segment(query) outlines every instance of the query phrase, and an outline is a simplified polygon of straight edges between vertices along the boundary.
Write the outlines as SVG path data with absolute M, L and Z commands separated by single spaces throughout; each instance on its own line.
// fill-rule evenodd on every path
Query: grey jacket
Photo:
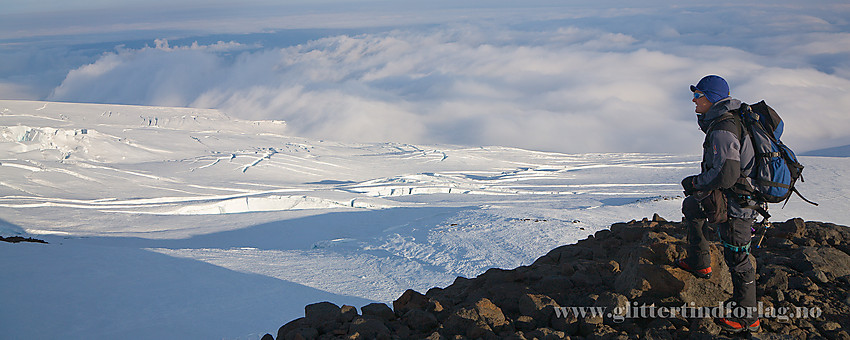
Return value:
M 705 113 L 698 116 L 699 127 L 707 134 L 703 146 L 703 157 L 701 165 L 702 172 L 697 176 L 694 182 L 694 188 L 703 191 L 718 189 L 730 189 L 743 177 L 751 184 L 749 177 L 755 164 L 755 154 L 750 137 L 734 119 L 724 119 L 742 105 L 740 100 L 727 98 L 717 102 Z M 730 217 L 749 219 L 755 219 L 757 213 L 752 209 L 743 209 L 736 195 L 728 194 L 728 213 Z M 745 205 L 753 204 L 756 202 L 748 201 Z M 739 139 L 738 135 L 744 136 Z

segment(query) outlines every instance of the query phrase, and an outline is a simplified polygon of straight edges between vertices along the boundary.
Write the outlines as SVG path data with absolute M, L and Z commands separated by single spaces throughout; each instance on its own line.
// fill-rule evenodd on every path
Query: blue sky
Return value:
M 844 113 L 850 102 L 850 6 L 842 1 L 787 1 L 762 4 L 643 1 L 639 3 L 616 1 L 469 1 L 465 2 L 345 1 L 291 1 L 281 5 L 273 1 L 228 2 L 194 1 L 2 1 L 0 10 L 0 98 L 216 108 L 238 118 L 287 120 L 290 135 L 359 142 L 447 143 L 469 145 L 498 145 L 566 152 L 694 152 L 702 137 L 696 127 L 688 86 L 708 74 L 720 74 L 729 80 L 734 96 L 749 102 L 765 99 L 789 122 L 784 140 L 802 151 L 850 144 L 850 117 Z

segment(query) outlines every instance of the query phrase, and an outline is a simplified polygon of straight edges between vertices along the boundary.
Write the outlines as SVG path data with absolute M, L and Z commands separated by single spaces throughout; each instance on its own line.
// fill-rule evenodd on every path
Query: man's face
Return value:
M 703 114 L 707 112 L 711 107 L 713 105 L 701 91 L 698 90 L 694 92 L 696 97 L 697 94 L 699 94 L 699 97 L 692 100 L 696 105 L 695 112 L 698 114 Z

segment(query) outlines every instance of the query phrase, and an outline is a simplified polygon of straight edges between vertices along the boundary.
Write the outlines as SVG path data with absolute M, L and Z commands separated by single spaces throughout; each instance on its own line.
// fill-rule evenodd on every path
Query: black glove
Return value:
M 691 195 L 698 190 L 694 188 L 694 183 L 697 176 L 698 175 L 695 175 L 687 177 L 686 178 L 682 180 L 682 188 L 683 186 L 685 196 L 689 196 Z

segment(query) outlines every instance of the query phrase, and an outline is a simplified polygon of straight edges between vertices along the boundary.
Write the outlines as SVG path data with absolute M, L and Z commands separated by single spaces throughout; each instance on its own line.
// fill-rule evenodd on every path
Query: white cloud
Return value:
M 687 86 L 707 74 L 720 74 L 730 80 L 733 94 L 748 102 L 766 98 L 789 123 L 785 138 L 798 150 L 850 144 L 850 134 L 838 128 L 850 123 L 843 113 L 847 107 L 850 71 L 846 18 L 850 8 L 839 1 L 823 0 L 816 6 L 789 1 L 765 4 L 676 4 L 648 1 L 615 10 L 600 2 L 582 4 L 538 1 L 520 6 L 510 2 L 437 3 L 430 5 L 357 6 L 357 1 L 293 8 L 292 12 L 275 7 L 247 6 L 240 16 L 222 16 L 223 8 L 172 18 L 122 20 L 108 32 L 123 32 L 131 26 L 148 34 L 161 30 L 234 33 L 262 31 L 282 27 L 372 27 L 390 24 L 397 28 L 367 28 L 348 35 L 334 34 L 317 40 L 276 43 L 274 34 L 248 41 L 232 34 L 214 44 L 209 36 L 198 43 L 189 39 L 153 40 L 154 47 L 120 48 L 75 65 L 47 99 L 71 101 L 220 108 L 240 118 L 288 120 L 289 134 L 361 142 L 384 141 L 427 143 L 490 144 L 572 152 L 620 151 L 695 152 L 702 137 L 695 124 Z M 0 72 L 0 82 L 14 84 L 10 77 L 24 78 L 17 70 L 28 65 L 18 52 L 15 66 Z M 74 25 L 70 31 L 102 30 L 102 26 Z M 346 15 L 345 6 L 359 9 Z M 49 91 L 32 87 L 35 94 Z M 26 87 L 45 82 L 29 81 Z
M 188 46 L 181 46 L 171 47 L 167 39 L 154 39 L 155 49 L 167 51 L 186 50 L 197 50 L 208 51 L 223 52 L 247 49 L 249 46 L 233 41 L 227 42 L 219 41 L 214 44 L 208 45 L 201 45 L 196 41 Z M 250 47 L 257 48 L 261 46 L 256 45 Z
M 38 97 L 33 91 L 30 87 L 18 84 L 12 83 L 8 83 L 0 81 L 0 98 L 12 99 L 25 100 L 37 100 Z
M 354 36 L 334 36 L 291 47 L 232 53 L 242 47 L 238 43 L 171 47 L 166 41 L 157 41 L 157 47 L 108 53 L 95 62 L 72 71 L 49 99 L 220 108 L 240 118 L 287 120 L 290 134 L 319 138 L 361 142 L 394 141 L 420 143 L 450 143 L 476 145 L 504 145 L 571 152 L 622 151 L 692 152 L 702 137 L 696 128 L 687 86 L 706 74 L 724 74 L 733 86 L 733 92 L 744 100 L 767 99 L 790 122 L 787 136 L 801 148 L 815 148 L 846 140 L 850 135 L 835 126 L 850 126 L 850 119 L 843 113 L 850 96 L 850 80 L 808 68 L 794 69 L 762 65 L 760 56 L 730 47 L 696 47 L 680 53 L 641 48 L 633 36 L 566 26 L 548 31 L 501 30 L 465 25 L 428 30 L 403 30 Z M 820 113 L 814 118 L 798 110 L 816 103 L 804 104 L 799 100 L 818 99 Z M 826 125 L 824 137 L 811 134 Z

